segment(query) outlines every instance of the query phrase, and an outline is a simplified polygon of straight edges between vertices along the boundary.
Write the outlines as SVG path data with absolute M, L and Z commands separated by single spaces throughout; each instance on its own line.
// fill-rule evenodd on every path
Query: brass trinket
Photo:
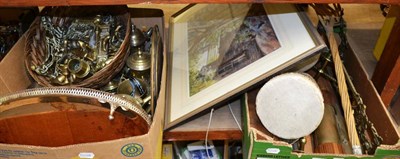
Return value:
M 41 63 L 37 64 L 31 64 L 30 68 L 38 74 L 45 77 L 52 83 L 60 85 L 72 84 L 84 80 L 97 72 L 112 62 L 116 53 L 124 40 L 125 35 L 123 27 L 112 15 L 98 15 L 91 18 L 51 17 L 53 16 L 42 16 L 40 26 L 44 28 L 44 36 L 46 51 L 47 51 Z
M 86 77 L 89 73 L 90 71 L 90 67 L 88 63 L 82 60 L 78 59 L 71 59 L 68 63 L 68 69 L 71 73 L 75 74 L 77 78 L 82 78 Z
M 117 93 L 120 94 L 127 94 L 135 97 L 140 98 L 147 94 L 147 84 L 144 82 L 138 79 L 133 78 L 131 79 L 126 79 L 119 84 L 117 89 Z
M 139 48 L 138 47 L 137 51 L 129 56 L 126 61 L 127 66 L 132 70 L 132 75 L 135 77 L 140 78 L 144 80 L 149 80 L 151 63 L 151 55 L 148 54 L 150 53 L 144 52 Z
M 131 46 L 135 47 L 139 47 L 139 46 L 143 45 L 146 40 L 146 38 L 143 32 L 134 25 L 132 25 L 131 38 Z

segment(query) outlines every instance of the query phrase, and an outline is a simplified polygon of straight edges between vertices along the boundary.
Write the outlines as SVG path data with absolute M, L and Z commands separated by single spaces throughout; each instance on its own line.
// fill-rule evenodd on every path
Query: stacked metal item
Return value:
M 123 61 L 129 48 L 129 35 L 130 27 L 129 14 L 122 10 L 127 8 L 121 6 L 115 6 L 111 7 L 48 7 L 44 8 L 41 14 L 31 27 L 28 33 L 27 38 L 26 56 L 25 65 L 32 78 L 42 86 L 74 86 L 94 88 L 98 88 L 108 82 L 123 66 Z M 80 15 L 85 10 L 85 16 Z M 113 8 L 119 10 L 113 12 Z
M 152 99 L 155 94 L 154 91 L 157 92 L 155 81 L 156 80 L 154 76 L 156 73 L 153 74 L 151 70 L 155 70 L 157 66 L 153 66 L 156 57 L 155 56 L 159 51 L 155 51 L 155 47 L 159 47 L 160 43 L 156 41 L 160 41 L 159 29 L 157 25 L 151 27 L 147 29 L 141 30 L 137 26 L 133 24 L 131 28 L 130 43 L 130 55 L 127 57 L 125 66 L 120 73 L 106 85 L 100 88 L 101 90 L 112 93 L 117 94 L 134 102 L 138 105 L 142 107 L 150 114 L 154 114 L 154 108 L 153 106 L 155 101 Z M 145 25 L 144 28 L 148 28 Z

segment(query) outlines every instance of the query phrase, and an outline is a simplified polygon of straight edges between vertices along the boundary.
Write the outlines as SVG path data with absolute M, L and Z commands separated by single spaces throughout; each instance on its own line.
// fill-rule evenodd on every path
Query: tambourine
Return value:
M 30 89 L 0 97 L 0 143 L 11 144 L 17 144 L 54 147 L 75 144 L 104 141 L 146 134 L 149 131 L 151 120 L 147 113 L 138 104 L 123 97 L 109 93 L 87 88 L 63 87 L 48 87 L 40 88 Z
M 273 78 L 266 83 L 259 91 L 256 98 L 256 111 L 262 123 L 269 132 L 283 139 L 297 139 L 311 134 L 319 125 L 322 119 L 324 112 L 323 96 L 315 80 L 310 75 L 299 73 L 284 73 Z

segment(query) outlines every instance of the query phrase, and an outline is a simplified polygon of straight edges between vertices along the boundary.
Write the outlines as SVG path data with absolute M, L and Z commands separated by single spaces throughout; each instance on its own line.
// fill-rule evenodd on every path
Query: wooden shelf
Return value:
M 166 131 L 168 132 L 164 132 L 163 137 L 164 137 L 164 141 L 181 141 L 200 140 L 205 140 L 206 132 L 204 131 L 190 131 L 180 132 L 178 131 L 172 132 Z M 209 131 L 208 138 L 208 140 L 242 140 L 243 134 L 240 130 L 222 130 L 218 131 L 212 130 L 213 131 Z
M 0 6 L 4 7 L 9 6 L 60 6 L 83 5 L 107 5 L 130 4 L 172 4 L 193 3 L 370 3 L 393 4 L 400 4 L 399 0 L 12 0 L 14 1 L 6 0 L 0 0 Z
M 8 0 L 0 0 L 0 6 L 5 7 L 41 6 L 63 6 L 86 5 L 117 5 L 136 4 L 145 5 L 149 4 L 153 5 L 156 4 L 169 11 L 173 13 L 183 6 L 179 4 L 198 3 L 354 3 L 394 4 L 400 4 L 400 0 L 16 0 L 12 1 Z M 230 112 L 228 107 L 222 107 L 215 111 L 214 115 L 208 136 L 208 140 L 242 140 L 242 131 L 239 130 Z M 206 135 L 207 126 L 209 117 L 209 113 L 196 119 L 171 130 L 165 131 L 163 137 L 165 141 L 177 141 L 200 140 L 204 140 Z M 240 105 L 236 106 L 232 105 L 233 110 L 235 115 L 238 111 L 240 113 L 237 116 L 241 117 L 240 112 Z M 241 123 L 241 119 L 239 117 L 239 123 Z M 166 15 L 167 19 L 171 16 Z M 164 5 L 166 4 L 175 4 L 173 5 Z
M 228 106 L 223 106 L 223 107 L 216 109 L 213 113 L 209 130 L 208 136 L 208 140 L 241 140 L 243 135 L 242 131 L 240 130 L 233 117 L 230 111 Z M 163 134 L 164 141 L 177 141 L 200 140 L 204 140 L 206 136 L 207 129 L 210 116 L 210 112 L 206 114 L 201 116 L 195 119 L 177 127 L 167 131 L 164 131 L 164 136 Z M 232 111 L 239 123 L 243 123 L 241 121 L 242 116 L 241 113 L 241 109 L 240 100 L 233 101 L 231 104 Z

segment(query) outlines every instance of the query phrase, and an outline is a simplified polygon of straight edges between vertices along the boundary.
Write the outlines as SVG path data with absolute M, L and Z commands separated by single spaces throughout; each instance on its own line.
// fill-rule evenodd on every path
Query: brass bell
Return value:
M 61 74 L 65 76 L 67 76 L 69 74 L 68 67 L 68 66 L 63 64 L 59 64 L 58 66 L 57 64 L 58 69 L 59 69 Z
M 64 75 L 60 75 L 56 77 L 53 82 L 61 85 L 62 85 L 66 84 L 64 83 L 67 77 Z
M 68 77 L 69 83 L 72 83 L 76 80 L 77 76 L 75 74 L 71 73 Z
M 132 54 L 128 57 L 127 61 L 126 61 L 129 68 L 136 71 L 143 71 L 149 69 L 150 69 L 151 65 L 151 56 L 149 55 L 150 54 L 141 50 L 143 49 L 138 48 L 137 51 Z
M 135 79 L 129 80 L 131 79 L 127 79 L 123 81 L 118 85 L 117 92 L 119 94 L 127 94 L 133 96 L 137 98 L 141 98 L 143 96 L 147 94 L 147 84 L 141 80 Z
M 118 82 L 116 81 L 111 81 L 109 82 L 104 86 L 100 89 L 107 92 L 113 92 L 118 86 Z
M 82 60 L 78 59 L 71 59 L 68 63 L 68 69 L 71 73 L 76 75 L 77 78 L 82 78 L 86 77 L 89 73 L 90 71 L 90 67 L 88 63 Z

